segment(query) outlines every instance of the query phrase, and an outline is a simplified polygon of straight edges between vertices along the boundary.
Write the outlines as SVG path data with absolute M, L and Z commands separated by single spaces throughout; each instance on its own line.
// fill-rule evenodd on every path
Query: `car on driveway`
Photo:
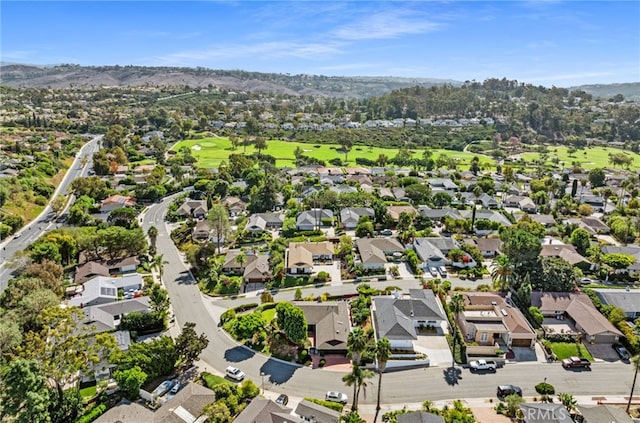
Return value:
M 611 345 L 615 350 L 622 360 L 626 361 L 630 359 L 630 355 L 628 351 L 625 347 L 620 344 L 615 344 Z
M 326 394 L 325 399 L 326 401 L 335 402 L 343 404 L 345 404 L 348 402 L 348 398 L 346 394 L 340 392 L 334 391 L 328 391 Z
M 174 397 L 179 391 L 182 387 L 183 386 L 179 383 L 176 383 L 167 394 L 166 397 L 167 401 L 168 400 Z
M 520 387 L 519 386 L 511 385 L 501 385 L 497 387 L 497 397 L 501 399 L 513 394 L 520 395 L 518 396 L 522 397 L 522 391 Z
M 384 230 L 380 231 L 380 234 L 384 236 L 389 236 L 393 235 L 393 234 L 392 230 L 388 229 L 383 229 Z
M 288 396 L 284 394 L 280 394 L 275 401 L 276 404 L 279 404 L 283 406 L 286 406 L 288 402 Z
M 430 274 L 434 277 L 438 277 L 438 272 L 437 268 L 433 267 L 431 267 L 429 268 Z
M 226 374 L 229 378 L 239 382 L 245 379 L 245 375 L 242 371 L 237 368 L 230 366 L 226 368 Z
M 170 380 L 166 380 L 160 384 L 152 393 L 152 396 L 158 397 L 162 396 L 170 390 L 174 386 L 174 382 Z

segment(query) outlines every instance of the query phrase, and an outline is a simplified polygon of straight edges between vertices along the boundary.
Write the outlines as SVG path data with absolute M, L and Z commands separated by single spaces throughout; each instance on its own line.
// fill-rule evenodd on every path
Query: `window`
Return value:
M 488 334 L 486 333 L 481 333 L 480 343 L 481 342 L 487 342 L 488 336 Z

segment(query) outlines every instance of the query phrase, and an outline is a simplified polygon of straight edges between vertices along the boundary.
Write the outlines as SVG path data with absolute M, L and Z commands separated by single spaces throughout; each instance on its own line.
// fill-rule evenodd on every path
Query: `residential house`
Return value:
M 188 217 L 196 219 L 201 219 L 206 217 L 208 210 L 207 204 L 205 200 L 199 200 L 187 199 L 178 209 L 176 213 L 182 217 Z
M 421 411 L 413 411 L 406 413 L 397 415 L 396 419 L 398 423 L 446 423 L 443 417 L 429 412 Z
M 617 307 L 624 311 L 627 318 L 628 319 L 634 320 L 640 317 L 640 290 L 632 289 L 628 287 L 625 289 L 617 289 L 601 288 L 593 289 L 603 304 Z
M 309 338 L 312 339 L 312 348 L 322 353 L 334 353 L 343 354 L 347 352 L 347 339 L 351 329 L 350 326 L 349 307 L 347 302 L 343 301 L 331 301 L 318 303 L 314 302 L 300 301 L 294 301 L 293 304 L 302 309 L 308 326 Z
M 542 225 L 546 228 L 550 228 L 556 225 L 557 223 L 553 215 L 549 214 L 533 214 L 529 215 L 521 214 L 516 219 L 521 220 L 524 216 L 528 216 L 532 221 L 538 223 Z
M 405 189 L 402 187 L 393 187 L 391 190 L 394 197 L 397 201 L 408 202 L 412 202 L 411 198 L 409 198 L 406 194 Z
M 374 221 L 375 215 L 373 208 L 367 207 L 345 207 L 340 212 L 340 220 L 342 224 L 347 230 L 351 230 L 355 229 L 357 225 L 360 218 L 361 217 L 365 216 L 369 217 L 372 222 Z
M 496 222 L 501 224 L 504 226 L 509 227 L 513 224 L 502 214 L 498 212 L 492 210 L 484 209 L 476 209 L 476 220 L 488 220 L 492 222 Z M 465 219 L 472 219 L 473 210 L 460 210 L 460 215 Z
M 563 244 L 555 244 L 547 244 L 543 245 L 540 254 L 541 257 L 551 257 L 560 258 L 564 260 L 572 266 L 577 266 L 584 270 L 591 268 L 591 262 L 587 259 L 578 253 L 573 245 Z
M 445 178 L 431 178 L 427 180 L 427 181 L 431 188 L 436 191 L 438 190 L 453 191 L 458 191 L 458 186 L 451 179 Z
M 432 209 L 427 206 L 419 206 L 419 212 L 422 216 L 427 217 L 433 221 L 443 221 L 446 217 L 450 217 L 456 219 L 460 219 L 461 217 L 457 209 L 446 208 L 438 209 Z
M 567 409 L 563 404 L 545 403 L 540 403 L 524 403 L 520 404 L 520 411 L 522 412 L 523 420 L 522 418 L 523 423 L 575 423 Z
M 533 291 L 531 298 L 531 305 L 537 307 L 545 317 L 561 320 L 568 320 L 575 325 L 576 330 L 582 332 L 585 336 L 585 341 L 591 343 L 615 343 L 623 334 L 598 311 L 593 304 L 587 294 L 579 292 L 575 293 L 561 292 L 545 292 Z
M 461 197 L 467 205 L 472 205 L 481 204 L 484 208 L 489 209 L 500 208 L 502 204 L 493 197 L 485 193 L 483 193 L 477 198 L 473 192 L 462 192 Z
M 467 244 L 476 246 L 484 258 L 493 258 L 501 254 L 502 242 L 500 238 L 467 238 L 463 241 Z
M 591 206 L 595 212 L 600 212 L 604 211 L 605 201 L 603 197 L 599 195 L 589 194 L 582 195 L 576 195 L 574 198 L 575 202 L 587 204 Z
M 75 306 L 84 307 L 112 302 L 118 300 L 118 290 L 122 289 L 123 291 L 138 290 L 142 289 L 143 283 L 141 275 L 137 273 L 116 277 L 112 277 L 98 276 L 83 283 L 83 288 L 80 295 L 74 297 L 68 300 L 70 305 Z
M 405 212 L 415 216 L 417 213 L 416 209 L 412 206 L 408 205 L 402 206 L 404 205 L 392 205 L 387 207 L 387 213 L 391 219 L 395 222 L 397 222 L 401 213 Z
M 632 423 L 637 420 L 632 419 L 621 407 L 612 405 L 577 405 L 576 409 L 578 413 L 574 419 L 576 423 Z
M 260 233 L 269 230 L 279 229 L 282 228 L 284 220 L 284 215 L 277 213 L 257 213 L 251 215 L 248 220 L 245 226 L 245 230 L 252 233 Z
M 285 253 L 286 261 L 286 273 L 294 275 L 310 275 L 313 271 L 313 265 L 317 263 L 322 263 L 333 260 L 333 252 L 334 254 L 333 244 L 327 241 L 322 242 L 291 242 Z
M 393 193 L 390 188 L 386 187 L 380 187 L 379 190 L 379 197 L 386 200 L 395 200 L 395 197 Z
M 201 220 L 203 221 L 198 221 L 193 229 L 192 234 L 193 239 L 198 240 L 205 241 L 210 239 L 211 229 L 210 223 L 206 220 Z M 221 240 L 221 244 L 225 241 Z
M 247 262 L 243 274 L 243 280 L 245 284 L 243 290 L 245 292 L 258 290 L 264 288 L 264 284 L 272 279 L 272 275 L 269 264 L 269 255 L 263 254 L 259 255 L 251 255 L 247 256 Z
M 94 261 L 89 261 L 78 267 L 74 276 L 74 282 L 78 284 L 82 283 L 96 276 L 110 276 L 109 268 L 101 263 Z
M 125 196 L 114 194 L 102 200 L 100 208 L 100 213 L 109 213 L 114 210 L 119 208 L 128 207 L 132 207 L 136 205 L 136 200 L 132 197 Z
M 519 309 L 513 306 L 499 294 L 487 292 L 463 292 L 464 304 L 464 311 L 459 314 L 457 322 L 465 339 L 470 342 L 475 342 L 479 345 L 492 346 L 498 344 L 506 348 L 519 347 L 534 348 L 536 340 L 536 333 Z
M 414 342 L 417 338 L 419 328 L 429 327 L 434 328 L 440 333 L 447 332 L 447 318 L 441 303 L 432 290 L 420 289 L 409 289 L 409 295 L 373 296 L 372 301 L 372 318 L 376 339 L 381 339 L 385 337 L 390 340 L 391 349 L 414 350 Z
M 565 220 L 564 223 L 567 225 L 575 225 L 580 228 L 584 229 L 588 232 L 590 236 L 594 237 L 599 234 L 606 234 L 610 233 L 610 228 L 603 222 L 599 219 L 595 217 L 587 217 L 583 218 L 570 218 Z
M 228 210 L 230 216 L 234 217 L 239 215 L 243 213 L 246 209 L 246 203 L 239 198 L 235 197 L 226 197 L 222 202 L 223 206 Z
M 534 214 L 532 213 L 537 213 L 538 209 L 537 205 L 534 203 L 532 199 L 528 197 L 523 197 L 518 203 L 518 208 L 524 212 L 527 213 Z
M 361 260 L 364 270 L 383 269 L 390 258 L 399 255 L 401 256 L 404 251 L 403 245 L 396 238 L 365 238 L 356 240 L 356 246 L 360 255 Z
M 296 222 L 296 229 L 304 231 L 309 231 L 317 229 L 323 226 L 332 226 L 333 222 L 333 211 L 328 209 L 320 209 L 314 208 L 300 213 L 297 217 Z
M 215 395 L 211 390 L 201 385 L 190 382 L 174 396 L 170 399 L 163 402 L 161 406 L 155 412 L 137 403 L 132 403 L 126 400 L 121 401 L 118 405 L 108 410 L 94 421 L 94 423 L 112 423 L 116 422 L 137 423 L 197 423 L 207 420 L 203 413 L 206 406 L 212 403 L 216 400 Z
M 295 414 L 301 417 L 304 423 L 338 423 L 340 420 L 340 413 L 327 407 L 303 399 L 298 405 L 295 410 Z M 295 423 L 295 420 L 291 421 Z
M 459 268 L 464 268 L 475 267 L 477 264 L 469 254 L 462 251 L 459 259 L 455 260 L 449 258 L 449 253 L 453 250 L 460 250 L 460 244 L 454 238 L 448 237 L 428 237 L 424 238 L 415 238 L 413 245 L 416 253 L 421 261 L 420 267 L 426 269 L 433 267 L 439 267 L 445 265 L 450 265 Z
M 284 406 L 277 404 L 271 400 L 265 398 L 255 397 L 234 420 L 235 423 L 254 423 L 258 422 L 263 423 L 303 423 L 302 419 L 291 414 L 293 410 Z
M 503 204 L 505 207 L 518 208 L 521 201 L 528 197 L 521 195 L 508 195 L 503 199 Z
M 84 324 L 93 326 L 92 333 L 98 333 L 115 330 L 118 326 L 122 318 L 128 314 L 134 312 L 141 313 L 145 313 L 149 312 L 149 296 L 142 296 L 140 297 L 90 306 L 86 306 L 83 310 L 85 314 L 85 319 Z

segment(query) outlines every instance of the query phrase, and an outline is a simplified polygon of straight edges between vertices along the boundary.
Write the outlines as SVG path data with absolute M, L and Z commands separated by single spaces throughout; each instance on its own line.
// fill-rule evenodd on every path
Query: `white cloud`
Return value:
M 339 39 L 348 40 L 383 39 L 395 38 L 406 35 L 415 34 L 419 34 L 436 31 L 441 28 L 441 24 L 428 20 L 426 16 L 418 15 L 414 12 L 407 10 L 387 10 L 374 13 L 358 21 L 346 25 L 334 31 L 332 35 Z
M 27 50 L 15 50 L 11 51 L 2 51 L 1 56 L 3 61 L 4 60 L 22 60 L 27 59 L 33 56 L 36 52 Z

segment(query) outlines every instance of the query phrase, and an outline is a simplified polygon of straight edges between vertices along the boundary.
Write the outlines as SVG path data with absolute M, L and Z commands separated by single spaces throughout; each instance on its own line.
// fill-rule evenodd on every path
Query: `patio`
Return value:
M 577 333 L 575 327 L 569 319 L 560 320 L 553 318 L 544 318 L 542 325 L 543 328 L 547 334 L 564 334 L 571 335 Z

